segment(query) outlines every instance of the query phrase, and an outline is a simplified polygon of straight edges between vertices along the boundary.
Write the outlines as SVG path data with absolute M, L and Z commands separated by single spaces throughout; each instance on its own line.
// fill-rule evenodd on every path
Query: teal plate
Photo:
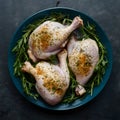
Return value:
M 112 49 L 109 41 L 105 33 L 97 23 L 90 17 L 78 11 L 68 8 L 62 8 L 56 7 L 58 8 L 52 8 L 40 11 L 36 13 L 24 21 L 19 27 L 15 33 L 10 43 L 8 55 L 8 66 L 10 74 L 11 77 L 13 82 L 17 89 L 27 100 L 36 105 L 43 108 L 53 110 L 68 110 L 83 106 L 84 105 L 96 97 L 102 90 L 106 84 L 109 78 L 111 72 L 112 66 Z M 52 13 L 50 12 L 59 12 L 70 15 L 71 20 L 72 19 L 76 16 L 81 16 L 81 17 L 85 23 L 86 22 L 88 21 L 96 26 L 96 30 L 101 40 L 102 44 L 106 47 L 107 51 L 107 57 L 109 62 L 105 73 L 102 79 L 102 81 L 100 85 L 94 88 L 93 94 L 92 96 L 89 94 L 83 99 L 82 100 L 78 99 L 72 103 L 70 104 L 62 104 L 62 103 L 55 106 L 51 106 L 47 104 L 41 99 L 36 100 L 31 97 L 27 96 L 24 92 L 22 86 L 21 80 L 20 79 L 15 77 L 13 73 L 14 73 L 14 70 L 13 65 L 15 61 L 15 55 L 11 52 L 13 47 L 14 47 L 18 39 L 20 39 L 23 33 L 22 32 L 26 27 L 27 26 L 34 21 L 49 15 Z

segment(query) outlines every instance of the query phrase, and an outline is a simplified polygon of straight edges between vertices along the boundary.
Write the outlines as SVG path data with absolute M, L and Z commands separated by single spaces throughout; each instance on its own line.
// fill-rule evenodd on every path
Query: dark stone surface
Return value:
M 120 0 L 58 0 L 60 1 L 54 0 L 0 0 L 0 120 L 35 120 L 39 119 L 44 120 L 62 120 L 67 119 L 71 120 L 75 119 L 84 120 L 120 120 L 120 69 L 119 71 L 120 63 L 120 26 Z M 14 86 L 11 80 L 8 70 L 8 60 L 7 56 L 9 43 L 12 36 L 15 31 L 22 21 L 29 16 L 38 11 L 50 7 L 54 7 L 57 6 L 61 6 L 73 8 L 78 10 L 92 17 L 99 23 L 106 33 L 112 45 L 113 49 L 113 56 L 114 60 L 112 73 L 108 82 L 108 83 L 100 94 L 92 101 L 85 106 L 81 108 L 76 109 L 72 111 L 59 113 L 44 110 L 40 108 L 35 106 L 24 99 L 19 93 Z

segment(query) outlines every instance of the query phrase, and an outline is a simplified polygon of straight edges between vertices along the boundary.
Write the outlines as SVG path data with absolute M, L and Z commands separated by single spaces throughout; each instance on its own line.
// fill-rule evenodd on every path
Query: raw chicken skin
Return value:
M 58 54 L 58 58 L 60 63 L 59 65 L 54 65 L 47 62 L 42 61 L 37 64 L 36 67 L 33 67 L 29 62 L 25 62 L 23 68 L 22 66 L 22 70 L 31 74 L 35 77 L 36 83 L 36 89 L 37 91 L 40 95 L 48 104 L 53 105 L 54 105 L 60 102 L 62 99 L 69 85 L 69 80 L 70 80 L 69 76 L 69 72 L 66 61 L 67 56 L 67 52 L 68 51 L 64 50 Z
M 92 75 L 95 67 L 99 59 L 99 52 L 97 44 L 95 41 L 89 38 L 81 41 L 77 41 L 75 37 L 73 36 L 70 41 L 67 47 L 68 53 L 69 65 L 74 74 L 75 74 L 76 78 L 77 81 L 79 85 L 76 88 L 76 93 L 77 95 L 81 95 L 85 93 L 86 91 L 83 86 L 86 84 Z
M 83 22 L 81 18 L 77 16 L 77 17 L 74 18 L 73 21 L 70 26 L 65 26 L 60 23 L 51 21 L 47 21 L 42 24 L 35 29 L 31 34 L 29 38 L 29 48 L 28 53 L 30 58 L 35 62 L 38 60 L 36 59 L 46 59 L 50 56 L 58 53 L 66 44 L 68 40 L 67 37 L 68 39 L 68 37 L 71 33 L 72 32 L 77 28 L 83 25 Z

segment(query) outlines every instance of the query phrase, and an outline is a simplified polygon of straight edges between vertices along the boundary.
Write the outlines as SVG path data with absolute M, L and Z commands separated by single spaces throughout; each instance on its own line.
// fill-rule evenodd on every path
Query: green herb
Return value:
M 58 64 L 59 60 L 58 62 L 58 58 L 57 55 L 53 55 L 48 58 L 48 62 L 52 63 L 53 64 Z
M 35 86 L 35 82 L 33 82 L 30 81 L 31 79 L 27 79 L 30 78 L 31 78 L 29 74 L 29 77 L 26 73 L 25 75 L 21 70 L 21 66 L 22 67 L 24 62 L 26 61 L 30 61 L 30 60 L 27 53 L 28 47 L 28 38 L 30 34 L 33 30 L 35 27 L 34 25 L 29 25 L 26 30 L 23 31 L 23 34 L 20 40 L 19 39 L 16 45 L 12 50 L 12 52 L 14 52 L 16 56 L 16 58 L 13 68 L 14 66 L 14 74 L 17 78 L 18 76 L 22 82 L 23 89 L 26 94 L 33 97 L 35 99 L 37 99 L 38 95 L 38 93 L 32 93 L 36 90 L 34 90 Z M 33 81 L 34 81 L 33 78 L 32 79 L 32 80 Z
M 70 77 L 70 84 L 65 96 L 63 100 L 63 103 L 70 103 L 74 101 L 80 97 L 76 96 L 75 89 L 78 84 L 75 78 L 75 76 L 69 67 Z
M 34 78 L 30 75 L 21 71 L 21 68 L 26 60 L 32 62 L 29 58 L 27 53 L 28 47 L 28 42 L 29 36 L 34 29 L 38 26 L 44 22 L 48 20 L 55 21 L 59 22 L 65 25 L 69 25 L 72 21 L 73 20 L 69 19 L 69 16 L 61 13 L 53 13 L 49 16 L 47 16 L 28 25 L 23 32 L 23 34 L 14 47 L 12 51 L 16 56 L 15 62 L 13 68 L 14 66 L 14 73 L 16 77 L 19 77 L 22 83 L 23 89 L 25 93 L 29 96 L 34 97 L 32 98 L 37 99 L 39 95 L 36 91 L 35 88 L 35 82 Z M 100 40 L 100 39 L 97 35 L 97 33 L 95 28 L 96 27 L 88 23 L 86 25 L 79 29 L 77 31 L 79 35 L 78 37 L 81 41 L 84 38 L 91 38 L 95 40 L 97 42 L 99 49 L 100 58 L 98 64 L 97 64 L 93 74 L 90 81 L 85 85 L 85 87 L 87 91 L 87 93 L 93 94 L 94 87 L 100 84 L 103 76 L 105 72 L 106 68 L 108 62 L 106 56 L 106 51 Z M 69 68 L 70 72 L 70 85 L 64 98 L 62 102 L 65 103 L 70 103 L 79 98 L 75 93 L 75 89 L 77 85 L 77 80 L 76 82 L 75 76 Z M 53 64 L 57 64 L 58 63 L 58 59 L 56 55 L 52 55 L 48 60 L 49 62 Z M 35 63 L 31 63 L 33 64 Z

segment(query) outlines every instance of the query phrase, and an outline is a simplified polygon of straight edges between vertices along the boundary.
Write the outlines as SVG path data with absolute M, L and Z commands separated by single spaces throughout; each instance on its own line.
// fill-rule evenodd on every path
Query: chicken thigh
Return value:
M 48 104 L 53 105 L 54 105 L 60 102 L 62 99 L 69 85 L 69 80 L 70 80 L 69 76 L 69 72 L 66 61 L 67 56 L 67 52 L 68 51 L 64 50 L 58 54 L 58 58 L 60 63 L 59 65 L 54 65 L 44 61 L 39 62 L 36 66 L 37 67 L 33 67 L 29 62 L 25 62 L 22 68 L 22 70 L 31 74 L 35 77 L 36 83 L 36 89 L 37 91 L 40 95 Z
M 66 26 L 60 23 L 51 21 L 47 21 L 42 24 L 35 29 L 31 34 L 29 38 L 29 43 L 28 41 L 29 46 L 28 53 L 29 57 L 35 62 L 38 60 L 36 59 L 45 59 L 52 55 L 56 54 L 57 53 L 66 45 L 68 36 L 70 35 L 72 31 L 73 31 L 77 28 L 83 25 L 83 22 L 81 18 L 77 16 L 77 17 L 74 18 L 72 23 L 70 24 L 72 25 Z
M 69 65 L 74 74 L 75 74 L 77 82 L 78 82 L 78 86 L 76 88 L 76 93 L 77 95 L 81 95 L 85 93 L 86 91 L 84 87 L 84 86 L 88 81 L 92 75 L 94 70 L 95 66 L 97 63 L 99 59 L 99 52 L 97 44 L 95 41 L 89 38 L 84 40 L 84 39 L 81 41 L 77 41 L 75 37 L 73 35 L 67 47 L 68 53 L 68 55 Z

